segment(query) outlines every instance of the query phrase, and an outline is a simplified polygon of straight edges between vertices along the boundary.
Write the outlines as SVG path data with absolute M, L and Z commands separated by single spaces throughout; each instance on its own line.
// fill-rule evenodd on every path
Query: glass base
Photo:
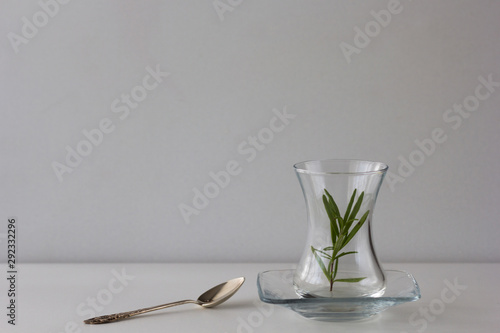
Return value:
M 294 284 L 295 291 L 299 297 L 306 298 L 334 298 L 357 297 L 379 297 L 383 295 L 385 291 L 385 286 L 379 290 L 375 292 L 371 291 L 367 292 L 363 288 L 355 287 L 348 287 L 341 289 L 335 289 L 331 291 L 327 289 L 322 289 L 316 290 L 306 291 L 300 288 Z
M 386 287 L 385 278 L 381 270 L 379 275 L 369 276 L 369 272 L 349 271 L 343 271 L 338 273 L 337 278 L 342 279 L 346 279 L 352 277 L 367 276 L 361 281 L 352 283 L 348 282 L 337 281 L 333 283 L 332 290 L 330 292 L 330 284 L 322 275 L 311 278 L 312 274 L 303 278 L 300 273 L 299 269 L 296 269 L 293 279 L 293 284 L 297 294 L 301 297 L 307 298 L 326 297 L 378 297 L 383 295 Z M 310 284 L 308 281 L 314 282 Z M 321 274 L 323 272 L 317 272 Z

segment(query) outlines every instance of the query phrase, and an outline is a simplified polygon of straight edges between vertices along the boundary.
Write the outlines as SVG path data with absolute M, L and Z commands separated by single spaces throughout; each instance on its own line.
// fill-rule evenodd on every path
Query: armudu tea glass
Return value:
M 385 163 L 356 160 L 324 160 L 300 162 L 294 165 L 305 198 L 308 220 L 308 234 L 303 254 L 293 277 L 293 283 L 297 294 L 303 297 L 377 297 L 383 295 L 386 285 L 385 276 L 375 252 L 372 240 L 372 220 L 377 196 L 388 167 Z

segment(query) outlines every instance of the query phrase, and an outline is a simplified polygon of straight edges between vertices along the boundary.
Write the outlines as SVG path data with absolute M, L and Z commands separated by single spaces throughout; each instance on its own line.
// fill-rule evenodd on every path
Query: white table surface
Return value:
M 292 268 L 291 264 L 115 264 L 18 264 L 16 311 L 16 326 L 7 323 L 8 287 L 6 278 L 0 284 L 0 302 L 2 310 L 0 332 L 48 332 L 52 333 L 73 332 L 221 332 L 412 332 L 500 332 L 500 294 L 498 286 L 500 273 L 500 264 L 385 264 L 384 269 L 403 269 L 413 274 L 421 287 L 422 298 L 418 301 L 391 308 L 374 317 L 363 321 L 335 323 L 308 320 L 285 308 L 259 302 L 256 285 L 257 273 L 264 270 Z M 92 311 L 99 315 L 135 309 L 183 299 L 196 298 L 205 290 L 221 282 L 237 276 L 244 276 L 247 280 L 238 293 L 225 303 L 214 309 L 206 309 L 190 304 L 163 310 L 123 321 L 104 325 L 84 325 L 82 321 L 90 317 Z M 7 266 L 3 263 L 0 267 L 7 276 Z M 459 284 L 459 289 L 450 288 L 450 284 Z M 121 281 L 115 276 L 122 275 Z

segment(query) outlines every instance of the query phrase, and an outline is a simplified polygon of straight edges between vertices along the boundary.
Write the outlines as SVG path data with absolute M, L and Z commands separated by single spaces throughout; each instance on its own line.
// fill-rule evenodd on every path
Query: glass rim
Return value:
M 299 162 L 293 165 L 296 172 L 301 173 L 315 175 L 365 175 L 370 174 L 385 173 L 389 168 L 387 164 L 380 162 L 364 160 L 356 159 L 325 159 L 323 160 L 310 160 Z M 358 162 L 363 163 L 378 164 L 381 166 L 373 170 L 367 171 L 317 171 L 309 170 L 305 168 L 306 164 L 311 163 L 326 163 L 328 162 L 344 162 L 342 163 L 351 162 Z

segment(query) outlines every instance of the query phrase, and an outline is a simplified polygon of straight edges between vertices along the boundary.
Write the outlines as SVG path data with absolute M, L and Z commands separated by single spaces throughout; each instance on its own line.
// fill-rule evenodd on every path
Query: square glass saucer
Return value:
M 304 298 L 297 295 L 293 283 L 293 278 L 294 270 L 275 270 L 265 271 L 258 274 L 257 284 L 259 296 L 262 301 L 268 303 L 282 305 L 309 319 L 328 321 L 338 321 L 357 320 L 369 317 L 387 309 L 387 308 L 404 303 L 418 300 L 421 296 L 419 287 L 412 275 L 404 271 L 392 270 L 388 270 L 384 271 L 386 279 L 386 288 L 384 294 L 378 297 L 346 297 Z

